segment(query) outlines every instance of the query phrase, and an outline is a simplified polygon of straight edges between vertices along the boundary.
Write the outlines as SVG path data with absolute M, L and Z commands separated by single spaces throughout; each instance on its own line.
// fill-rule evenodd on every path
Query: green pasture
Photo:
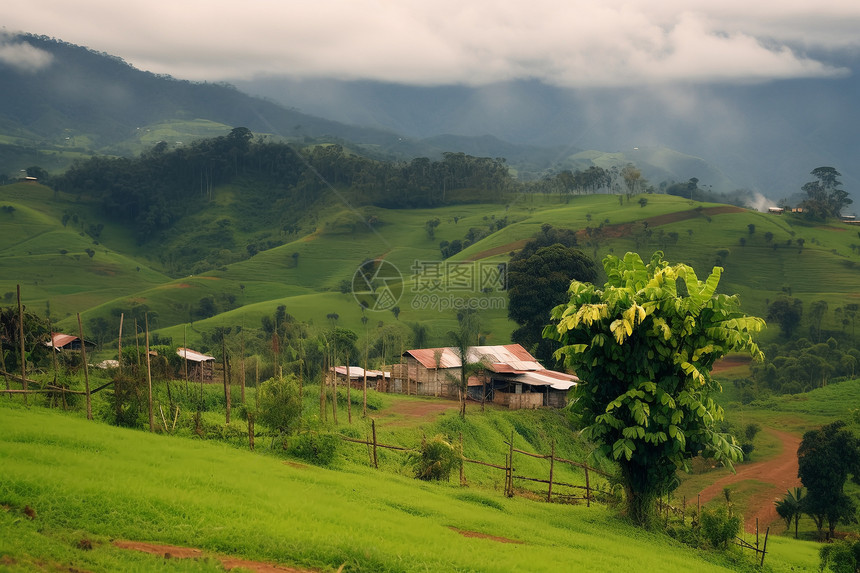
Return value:
M 216 571 L 221 566 L 211 559 L 186 562 L 120 550 L 110 544 L 114 540 L 132 540 L 195 547 L 210 552 L 320 570 L 367 571 L 615 571 L 634 567 L 642 571 L 692 570 L 701 571 L 755 570 L 751 556 L 694 551 L 658 533 L 643 532 L 615 516 L 615 510 L 601 506 L 548 504 L 519 497 L 510 499 L 476 484 L 464 489 L 455 484 L 418 482 L 408 476 L 346 461 L 332 470 L 291 462 L 271 453 L 243 451 L 225 444 L 116 428 L 39 408 L 28 410 L 4 402 L 0 425 L 0 552 L 9 570 L 29 570 L 51 564 L 97 571 L 120 570 Z M 818 565 L 815 545 L 772 538 L 765 571 L 813 571 Z M 485 534 L 519 543 L 462 536 L 454 529 Z M 81 549 L 84 539 L 93 549 Z

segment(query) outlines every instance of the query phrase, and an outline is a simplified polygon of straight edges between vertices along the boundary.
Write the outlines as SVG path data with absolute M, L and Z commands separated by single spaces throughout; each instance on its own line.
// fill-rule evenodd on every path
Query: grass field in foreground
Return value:
M 119 550 L 109 541 L 123 539 L 198 547 L 208 551 L 322 570 L 367 571 L 623 571 L 721 571 L 754 570 L 751 557 L 730 557 L 686 548 L 657 533 L 648 533 L 628 525 L 609 508 L 547 504 L 519 498 L 508 499 L 490 491 L 419 481 L 355 465 L 336 470 L 284 463 L 281 459 L 242 451 L 220 444 L 114 428 L 50 411 L 3 406 L 0 412 L 0 567 L 15 571 L 73 567 L 96 571 L 212 571 L 223 570 L 215 561 L 180 562 Z M 773 538 L 765 571 L 816 571 L 817 546 Z M 507 543 L 459 535 L 453 528 L 508 538 L 522 543 Z M 91 552 L 77 548 L 83 538 L 93 543 Z M 35 509 L 35 520 L 26 519 L 24 507 Z

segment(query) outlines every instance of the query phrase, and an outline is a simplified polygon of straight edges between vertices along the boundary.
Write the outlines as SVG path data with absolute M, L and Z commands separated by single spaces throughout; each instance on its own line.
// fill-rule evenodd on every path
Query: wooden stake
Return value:
M 7 369 L 6 368 L 4 355 L 2 345 L 2 337 L 0 337 L 0 368 L 2 368 L 6 387 L 7 392 L 11 389 L 9 378 L 6 374 Z M 13 394 L 9 393 L 8 394 L 11 401 L 12 395 Z M 52 337 L 52 349 L 53 347 L 53 334 Z
M 249 447 L 250 451 L 254 451 L 254 415 L 250 414 L 248 417 L 248 425 Z
M 350 373 L 349 358 L 349 354 L 347 353 L 346 367 L 347 371 L 346 379 L 347 383 L 347 402 L 348 418 L 348 422 L 351 426 L 352 422 L 351 403 L 351 384 Z
M 378 469 L 377 446 L 377 437 L 375 424 L 375 420 L 372 418 L 372 427 L 373 449 L 373 462 L 374 468 Z
M 88 369 L 85 346 L 83 329 L 80 314 L 77 312 L 77 319 L 79 327 L 79 337 L 81 345 L 81 354 L 83 366 L 85 382 L 86 400 L 86 408 L 88 421 L 93 419 L 92 414 L 91 400 L 88 376 Z
M 240 361 L 241 373 L 240 381 L 241 387 L 241 403 L 244 407 L 246 398 L 245 397 L 246 384 L 245 383 L 245 348 L 244 325 L 244 316 L 243 318 L 243 325 L 241 339 Z M 301 397 L 301 390 L 300 392 L 300 399 Z
M 137 365 L 138 369 L 137 372 L 139 375 L 141 363 L 140 351 L 139 338 L 139 332 L 138 325 L 136 317 L 134 320 L 135 338 L 136 351 L 137 361 Z
M 766 554 L 766 549 L 769 532 L 769 526 L 766 531 L 766 534 L 764 540 L 764 545 L 761 551 L 761 557 L 760 566 L 763 566 L 764 559 Z
M 460 485 L 465 487 L 466 483 L 464 465 L 464 458 L 463 439 L 462 432 L 459 432 L 460 456 L 459 468 L 460 478 Z
M 553 439 L 551 445 L 550 466 L 549 481 L 547 498 L 547 502 L 551 504 L 552 498 L 552 489 L 554 472 L 555 450 L 555 439 Z
M 118 372 L 121 376 L 122 372 L 122 335 L 123 325 L 124 313 L 121 313 L 120 319 L 118 339 Z
M 148 408 L 149 428 L 150 432 L 154 432 L 153 400 L 152 395 L 151 362 L 150 357 L 148 322 L 148 313 L 145 313 L 145 341 L 146 361 L 148 392 Z
M 222 360 L 223 370 L 222 374 L 224 389 L 226 408 L 225 424 L 230 424 L 231 404 L 231 400 L 230 391 L 227 373 L 227 359 L 225 339 L 222 335 Z
M 23 314 L 23 307 L 21 297 L 21 293 L 20 284 L 17 285 L 17 297 L 19 321 L 19 337 L 20 349 L 21 371 L 21 377 L 23 381 L 23 388 L 26 392 L 28 388 L 26 373 L 26 367 L 25 346 L 24 337 Z M 25 392 L 24 397 L 24 404 L 27 405 L 27 395 Z
M 584 468 L 585 472 L 586 488 L 586 497 L 587 507 L 590 507 L 591 490 L 590 487 L 589 472 L 587 464 Z

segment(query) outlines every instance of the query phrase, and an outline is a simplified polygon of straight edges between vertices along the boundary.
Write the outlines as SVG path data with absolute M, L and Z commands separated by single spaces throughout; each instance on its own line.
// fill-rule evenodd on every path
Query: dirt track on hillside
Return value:
M 736 473 L 718 479 L 699 493 L 701 503 L 703 504 L 722 494 L 723 488 L 747 480 L 754 480 L 772 485 L 748 499 L 745 515 L 745 529 L 749 532 L 755 532 L 756 517 L 758 518 L 760 530 L 781 519 L 775 509 L 774 500 L 782 497 L 788 489 L 801 485 L 798 475 L 797 451 L 801 441 L 800 436 L 766 427 L 763 431 L 778 438 L 782 445 L 782 450 L 778 456 L 764 461 L 736 466 Z

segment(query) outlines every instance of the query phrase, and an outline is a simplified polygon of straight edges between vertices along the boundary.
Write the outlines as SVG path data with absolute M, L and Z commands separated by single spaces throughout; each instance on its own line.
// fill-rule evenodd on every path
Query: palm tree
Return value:
M 788 490 L 783 498 L 775 501 L 776 511 L 785 521 L 787 529 L 789 528 L 793 519 L 795 526 L 795 537 L 797 540 L 798 534 L 798 525 L 799 519 L 803 513 L 802 508 L 802 503 L 805 493 L 802 487 L 796 487 Z
M 465 410 L 468 379 L 470 375 L 483 369 L 484 365 L 481 361 L 475 362 L 469 362 L 469 349 L 472 345 L 471 341 L 476 340 L 480 330 L 478 324 L 477 317 L 466 313 L 463 317 L 458 317 L 460 325 L 458 331 L 449 331 L 448 335 L 460 359 L 460 372 L 459 381 L 455 377 L 454 382 L 458 385 L 460 400 L 460 417 L 465 419 Z

